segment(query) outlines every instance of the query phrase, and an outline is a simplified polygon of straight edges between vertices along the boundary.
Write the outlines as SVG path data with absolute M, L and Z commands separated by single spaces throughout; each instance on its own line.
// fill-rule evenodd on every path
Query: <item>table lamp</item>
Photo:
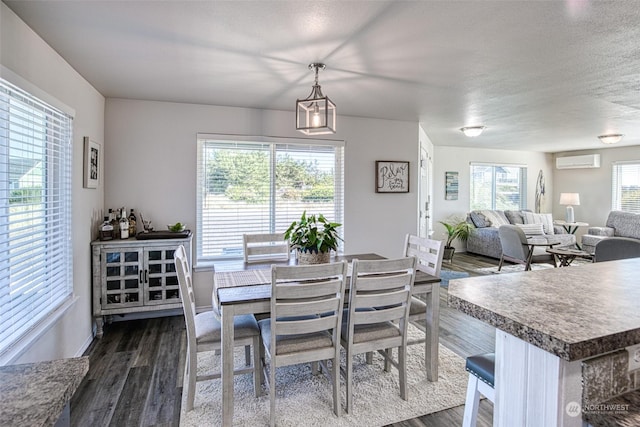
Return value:
M 566 212 L 566 223 L 575 223 L 574 216 L 574 211 L 573 206 L 580 206 L 579 193 L 561 193 L 560 198 L 559 205 L 567 205 Z

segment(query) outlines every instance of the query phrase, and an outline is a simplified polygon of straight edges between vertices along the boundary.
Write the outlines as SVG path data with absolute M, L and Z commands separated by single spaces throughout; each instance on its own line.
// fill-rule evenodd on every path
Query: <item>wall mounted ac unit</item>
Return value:
M 600 168 L 600 154 L 591 154 L 589 155 L 572 156 L 560 157 L 556 158 L 556 169 L 567 169 L 590 168 Z

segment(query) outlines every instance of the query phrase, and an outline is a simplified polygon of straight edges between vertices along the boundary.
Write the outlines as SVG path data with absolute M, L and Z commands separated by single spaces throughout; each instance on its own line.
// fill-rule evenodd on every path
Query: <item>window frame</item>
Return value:
M 498 193 L 496 187 L 498 183 L 496 178 L 498 173 L 497 168 L 519 168 L 519 185 L 518 189 L 519 197 L 519 206 L 510 208 L 508 209 L 521 210 L 527 209 L 527 173 L 528 168 L 526 164 L 491 163 L 474 162 L 470 162 L 470 166 L 469 170 L 470 176 L 470 185 L 469 208 L 471 210 L 488 209 L 486 210 L 506 209 L 497 207 L 497 195 Z M 474 167 L 488 167 L 492 168 L 491 187 L 491 206 L 479 207 L 473 205 L 474 201 L 473 195 L 474 177 Z
M 270 191 L 269 200 L 269 229 L 263 232 L 277 232 L 285 230 L 276 230 L 276 223 L 278 215 L 275 198 L 276 190 L 275 172 L 277 161 L 277 153 L 283 151 L 278 148 L 299 146 L 304 147 L 324 147 L 328 150 L 333 149 L 335 154 L 334 163 L 334 196 L 333 200 L 334 208 L 330 220 L 344 224 L 344 170 L 345 144 L 344 140 L 258 136 L 197 133 L 196 200 L 196 227 L 198 231 L 195 241 L 196 245 L 195 268 L 205 268 L 221 261 L 242 259 L 242 253 L 223 256 L 204 256 L 203 239 L 207 231 L 203 224 L 203 207 L 206 190 L 205 166 L 204 149 L 206 144 L 227 145 L 240 147 L 252 145 L 258 145 L 268 146 L 269 154 Z M 344 225 L 338 229 L 341 238 L 344 234 Z M 341 244 L 338 251 L 342 251 Z
M 638 181 L 640 184 L 640 160 L 630 160 L 628 161 L 616 161 L 612 163 L 611 196 L 611 208 L 612 210 L 636 213 L 640 213 L 640 185 L 638 185 L 639 196 L 636 199 L 632 200 L 635 204 L 635 209 L 629 210 L 627 206 L 623 206 L 622 183 L 622 175 L 625 171 L 621 170 L 624 168 L 628 168 L 632 167 L 636 170 L 629 170 L 625 172 L 634 174 L 638 177 Z
M 73 288 L 72 203 L 73 121 L 74 111 L 30 83 L 2 67 L 3 76 L 0 80 L 0 117 L 3 140 L 1 144 L 0 188 L 0 241 L 4 254 L 0 268 L 0 326 L 3 333 L 0 339 L 0 363 L 8 363 L 54 322 L 74 300 Z M 22 197 L 26 210 L 32 218 L 41 218 L 38 226 L 24 228 L 24 220 L 11 209 L 16 197 Z M 28 157 L 39 160 L 26 172 L 15 182 L 11 178 L 16 172 L 15 158 L 21 164 Z M 36 196 L 15 195 L 14 190 L 40 188 L 39 203 L 30 199 Z M 32 250 L 41 255 L 35 263 L 30 251 L 16 246 L 23 245 L 26 238 Z M 24 181 L 32 181 L 31 187 L 18 184 Z M 22 223 L 22 236 L 15 226 Z

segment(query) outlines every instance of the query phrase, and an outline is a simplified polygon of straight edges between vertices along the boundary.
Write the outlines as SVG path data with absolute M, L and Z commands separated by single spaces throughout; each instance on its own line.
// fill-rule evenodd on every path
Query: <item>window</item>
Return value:
M 635 213 L 640 213 L 640 161 L 634 162 L 617 162 L 613 164 L 612 189 L 612 210 L 617 210 Z
M 72 293 L 71 201 L 71 164 L 72 118 L 4 80 L 0 79 L 0 353 L 4 352 L 69 298 Z
M 472 163 L 470 167 L 470 210 L 493 209 L 505 210 L 510 209 L 517 210 L 526 208 L 526 178 L 527 170 L 526 166 L 512 165 L 499 165 Z
M 223 137 L 212 135 L 198 135 L 197 186 L 197 227 L 199 231 L 196 242 L 196 257 L 198 263 L 224 259 L 242 258 L 242 233 L 259 233 L 282 232 L 305 211 L 309 213 L 321 213 L 331 221 L 343 223 L 343 161 L 344 143 L 335 141 L 262 137 Z

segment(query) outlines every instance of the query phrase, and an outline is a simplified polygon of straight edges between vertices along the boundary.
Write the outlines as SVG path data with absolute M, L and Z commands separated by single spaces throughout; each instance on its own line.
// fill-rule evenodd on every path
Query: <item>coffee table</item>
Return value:
M 553 225 L 559 225 L 563 227 L 565 231 L 569 234 L 573 234 L 575 235 L 579 227 L 584 227 L 589 226 L 589 224 L 584 222 L 575 222 L 569 223 L 565 221 L 559 220 L 555 220 Z M 577 241 L 577 238 L 576 240 L 576 244 L 575 244 L 578 249 L 582 249 L 580 245 Z
M 573 261 L 577 257 L 593 261 L 593 255 L 585 251 L 579 249 L 559 248 L 550 248 L 545 251 L 552 254 L 553 254 L 559 262 L 561 268 L 562 267 L 569 266 Z

